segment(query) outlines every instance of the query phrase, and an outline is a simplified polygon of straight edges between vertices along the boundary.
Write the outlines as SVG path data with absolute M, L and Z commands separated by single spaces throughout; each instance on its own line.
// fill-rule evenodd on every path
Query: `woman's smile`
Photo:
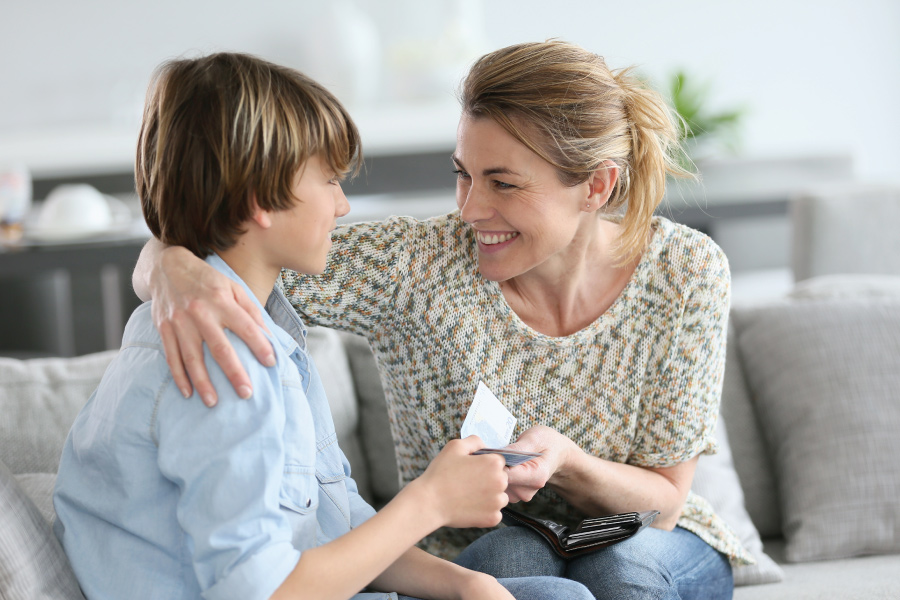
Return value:
M 515 240 L 519 237 L 519 232 L 513 231 L 502 232 L 480 231 L 476 230 L 475 234 L 478 245 L 480 251 L 490 253 L 499 251 L 509 246 Z

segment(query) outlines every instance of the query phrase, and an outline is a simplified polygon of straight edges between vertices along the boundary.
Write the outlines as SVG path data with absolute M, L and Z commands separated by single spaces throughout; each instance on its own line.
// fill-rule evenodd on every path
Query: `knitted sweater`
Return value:
M 375 353 L 384 387 L 402 485 L 419 476 L 448 440 L 457 437 L 479 381 L 483 381 L 519 420 L 512 439 L 539 423 L 561 431 L 588 453 L 607 460 L 647 467 L 670 467 L 700 454 L 716 452 L 713 438 L 723 379 L 730 282 L 727 260 L 719 248 L 705 235 L 662 218 L 654 219 L 654 235 L 625 289 L 606 312 L 584 329 L 566 337 L 549 337 L 530 328 L 508 306 L 497 283 L 479 276 L 474 231 L 454 213 L 422 221 L 404 217 L 340 227 L 333 235 L 334 245 L 326 273 L 313 278 L 284 270 L 281 283 L 289 300 L 308 323 L 341 329 L 365 336 Z M 734 565 L 754 562 L 732 530 L 716 516 L 707 502 L 691 492 L 678 523 L 729 557 Z M 565 523 L 584 518 L 551 490 L 543 489 L 527 505 L 527 512 Z M 425 540 L 425 548 L 450 559 L 482 531 L 442 529 Z

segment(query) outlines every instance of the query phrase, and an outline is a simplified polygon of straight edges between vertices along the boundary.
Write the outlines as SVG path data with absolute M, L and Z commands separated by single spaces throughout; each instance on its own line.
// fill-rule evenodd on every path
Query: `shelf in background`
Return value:
M 75 126 L 50 130 L 3 133 L 0 137 L 0 164 L 21 161 L 27 165 L 35 179 L 54 179 L 72 176 L 101 175 L 132 172 L 139 129 L 139 124 L 131 126 Z M 364 155 L 372 157 L 445 151 L 449 154 L 455 145 L 456 129 L 460 107 L 454 102 L 378 108 L 356 109 L 352 114 L 362 136 Z

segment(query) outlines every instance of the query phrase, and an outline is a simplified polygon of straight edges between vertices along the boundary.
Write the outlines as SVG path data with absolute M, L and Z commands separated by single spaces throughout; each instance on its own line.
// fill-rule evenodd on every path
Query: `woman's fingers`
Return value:
M 174 382 L 184 397 L 189 398 L 193 392 L 191 382 L 185 370 L 182 356 L 179 347 L 177 336 L 169 322 L 164 322 L 157 326 L 162 340 L 166 361 L 173 376 Z
M 203 321 L 180 312 L 173 315 L 173 328 L 176 333 L 179 348 L 183 365 L 198 395 L 207 406 L 214 406 L 218 400 L 217 394 L 210 380 L 204 357 L 203 343 L 205 338 L 211 350 L 213 346 L 209 341 L 210 337 L 215 337 L 197 328 L 203 325 Z M 219 327 L 217 332 L 227 345 L 228 341 L 223 330 Z
M 253 301 L 247 295 L 242 288 L 235 287 L 234 292 L 234 298 L 240 310 L 231 310 L 228 316 L 226 326 L 233 331 L 245 342 L 261 364 L 271 367 L 275 365 L 275 357 L 272 345 L 260 329 L 261 327 L 267 330 L 261 312 Z
M 219 309 L 223 318 L 217 319 L 200 304 L 189 306 L 188 310 L 200 329 L 199 333 L 209 348 L 211 356 L 219 366 L 240 398 L 247 399 L 252 395 L 252 384 L 231 343 L 223 331 L 223 327 L 233 332 L 245 342 L 261 363 L 267 366 L 275 366 L 275 357 L 272 345 L 260 329 L 262 318 L 258 308 L 237 285 L 233 285 L 227 295 L 228 299 L 213 302 Z M 203 367 L 200 375 L 208 380 L 205 366 L 199 365 L 198 370 Z M 210 384 L 212 400 L 216 399 L 215 392 Z M 194 380 L 195 385 L 200 386 L 197 380 Z M 194 376 L 189 365 L 188 370 Z

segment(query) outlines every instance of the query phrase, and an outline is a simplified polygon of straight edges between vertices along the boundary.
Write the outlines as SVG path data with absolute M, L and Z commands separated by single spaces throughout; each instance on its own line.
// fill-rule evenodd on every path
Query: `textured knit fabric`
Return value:
M 481 278 L 477 268 L 477 253 L 473 230 L 455 213 L 423 221 L 398 216 L 383 222 L 348 225 L 337 229 L 327 272 L 314 278 L 283 271 L 282 284 L 289 300 L 308 322 L 350 331 L 367 337 L 379 362 L 403 485 L 418 476 L 448 440 L 457 437 L 479 381 L 483 381 L 518 419 L 514 438 L 533 425 L 543 424 L 564 433 L 589 454 L 613 461 L 648 467 L 670 467 L 705 452 L 715 452 L 714 430 L 721 392 L 729 301 L 730 277 L 724 254 L 707 236 L 664 219 L 654 219 L 654 236 L 627 286 L 612 306 L 591 325 L 567 337 L 548 337 L 528 327 L 508 306 L 497 283 Z M 678 523 L 739 564 L 753 561 L 730 528 L 716 516 L 707 502 L 691 493 Z M 528 505 L 529 512 L 566 523 L 582 517 L 551 490 L 543 489 Z M 425 547 L 450 558 L 479 534 L 480 530 L 442 530 L 427 539 Z

